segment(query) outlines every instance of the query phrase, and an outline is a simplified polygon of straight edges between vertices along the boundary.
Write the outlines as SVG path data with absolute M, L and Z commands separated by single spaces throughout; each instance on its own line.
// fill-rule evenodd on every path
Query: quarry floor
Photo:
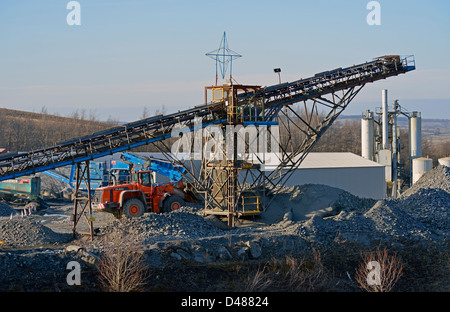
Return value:
M 448 292 L 450 288 L 450 258 L 448 245 L 450 198 L 450 173 L 448 168 L 439 167 L 428 174 L 397 200 L 378 200 L 359 198 L 341 190 L 321 185 L 307 185 L 277 190 L 274 204 L 258 218 L 240 220 L 235 229 L 224 229 L 223 223 L 215 217 L 203 215 L 201 207 L 190 206 L 171 213 L 159 214 L 148 213 L 137 219 L 116 219 L 110 214 L 94 212 L 95 235 L 93 241 L 84 235 L 73 239 L 71 215 L 74 209 L 71 202 L 56 200 L 45 200 L 46 206 L 22 217 L 24 205 L 9 203 L 0 203 L 0 292 L 47 292 L 94 292 L 105 291 L 98 279 L 98 262 L 107 247 L 102 238 L 120 229 L 131 235 L 141 249 L 149 269 L 145 285 L 139 291 L 166 292 L 287 292 L 294 291 L 335 292 L 364 292 L 356 281 L 356 274 L 365 254 L 383 248 L 402 261 L 403 272 L 392 291 L 401 292 Z M 81 266 L 81 285 L 69 285 L 67 263 L 77 261 Z M 288 268 L 294 262 L 304 281 L 293 283 Z M 81 221 L 76 230 L 82 232 L 87 231 L 87 222 Z

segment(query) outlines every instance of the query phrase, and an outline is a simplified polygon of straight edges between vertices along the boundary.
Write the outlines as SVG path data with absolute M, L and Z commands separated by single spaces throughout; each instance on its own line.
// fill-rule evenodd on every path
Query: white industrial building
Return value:
M 321 184 L 342 189 L 349 192 L 354 195 L 365 198 L 384 199 L 386 195 L 385 166 L 352 153 L 348 152 L 311 152 L 305 158 L 297 169 L 291 175 L 284 185 L 289 187 L 292 186 L 308 184 Z M 279 165 L 279 158 L 275 155 L 268 152 L 265 156 L 259 155 L 260 159 L 265 159 L 265 164 L 262 169 L 267 175 Z M 142 155 L 155 157 L 161 159 L 166 159 L 161 153 L 137 153 Z M 169 182 L 167 178 L 158 174 L 156 180 L 160 183 Z M 196 167 L 201 165 L 199 160 L 194 161 Z M 120 155 L 114 155 L 113 159 L 119 160 Z M 185 164 L 190 167 L 188 163 Z
M 290 186 L 309 184 L 321 184 L 342 189 L 360 197 L 378 199 L 384 199 L 386 194 L 385 167 L 375 162 L 349 152 L 321 152 L 319 153 L 309 153 L 287 181 L 285 185 Z

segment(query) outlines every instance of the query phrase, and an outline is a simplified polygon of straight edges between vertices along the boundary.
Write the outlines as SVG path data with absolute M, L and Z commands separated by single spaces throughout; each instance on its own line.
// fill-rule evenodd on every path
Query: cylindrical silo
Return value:
M 420 177 L 427 172 L 431 170 L 432 170 L 432 166 L 433 164 L 432 159 L 421 157 L 413 159 L 412 164 L 412 172 L 413 170 L 412 179 L 414 185 Z
M 443 157 L 445 158 L 441 158 L 438 160 L 439 164 L 445 166 L 450 167 L 450 157 Z
M 417 158 L 422 156 L 422 144 L 421 121 L 421 114 L 418 112 L 412 112 L 412 114 L 410 118 L 409 119 L 409 154 L 411 159 Z
M 365 158 L 370 160 L 374 160 L 374 114 L 370 110 L 366 110 L 365 114 L 362 115 L 361 124 L 361 156 Z

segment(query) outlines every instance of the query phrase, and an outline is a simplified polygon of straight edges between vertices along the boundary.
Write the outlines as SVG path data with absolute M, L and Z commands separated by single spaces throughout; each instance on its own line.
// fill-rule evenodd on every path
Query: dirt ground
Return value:
M 73 202 L 46 198 L 36 212 L 26 213 L 24 203 L 0 203 L 0 277 L 0 291 L 76 291 L 87 292 L 106 291 L 99 281 L 98 265 L 105 252 L 104 238 L 119 230 L 131 235 L 116 243 L 116 249 L 131 239 L 143 254 L 148 268 L 148 278 L 140 290 L 178 292 L 234 292 L 263 291 L 268 292 L 317 291 L 364 292 L 356 280 L 357 273 L 365 255 L 386 248 L 403 266 L 402 275 L 392 290 L 398 292 L 450 292 L 450 256 L 448 248 L 450 196 L 450 168 L 439 167 L 428 174 L 397 200 L 376 200 L 360 198 L 341 190 L 321 185 L 304 185 L 279 190 L 273 204 L 258 217 L 240 219 L 235 229 L 225 229 L 223 222 L 213 216 L 204 216 L 200 206 L 187 206 L 173 212 L 160 214 L 148 213 L 139 218 L 117 220 L 113 215 L 93 210 L 94 240 L 84 235 L 73 236 Z M 73 260 L 81 264 L 82 285 L 71 286 L 67 282 L 67 264 Z M 87 221 L 82 217 L 76 228 L 76 233 L 87 233 L 89 229 Z
M 226 261 L 202 262 L 190 261 L 185 259 L 177 260 L 169 255 L 179 246 L 183 246 L 184 241 L 162 245 L 156 256 L 149 252 L 147 258 L 150 264 L 149 277 L 143 291 L 196 292 L 244 292 L 253 290 L 250 283 L 253 277 L 264 272 L 266 279 L 272 281 L 265 291 L 292 291 L 283 279 L 272 269 L 290 257 L 304 260 L 315 269 L 318 264 L 312 260 L 313 251 L 320 255 L 321 275 L 296 291 L 342 291 L 359 292 L 363 291 L 353 278 L 364 253 L 375 250 L 376 246 L 364 246 L 350 242 L 327 244 L 313 244 L 295 245 L 296 238 L 278 235 L 273 237 L 271 243 L 267 243 L 268 239 L 264 241 L 263 254 L 256 259 L 250 257 Z M 95 249 L 89 247 L 90 241 L 86 236 L 80 236 L 74 241 L 71 237 L 73 225 L 69 218 L 73 211 L 73 203 L 54 200 L 45 203 L 49 206 L 26 217 L 37 223 L 43 224 L 55 232 L 66 234 L 67 241 L 28 247 L 16 247 L 0 246 L 0 264 L 5 272 L 9 272 L 9 278 L 0 279 L 0 291 L 104 291 L 99 283 L 96 267 L 82 254 L 67 251 L 68 246 L 84 246 L 86 253 L 94 253 Z M 421 244 L 402 245 L 389 246 L 389 250 L 396 253 L 403 260 L 404 274 L 393 291 L 407 291 L 444 292 L 449 291 L 449 263 L 448 252 Z M 79 287 L 68 286 L 65 282 L 65 277 L 68 271 L 60 269 L 71 259 L 79 260 L 83 267 L 83 283 Z M 118 222 L 112 215 L 95 211 L 94 215 L 95 219 L 94 224 L 96 235 L 101 235 L 101 229 Z M 88 232 L 88 223 L 82 220 L 77 227 L 77 232 Z M 264 222 L 258 220 L 239 223 L 242 228 L 252 227 L 253 222 L 259 225 Z M 27 265 L 35 268 L 26 272 L 22 271 Z M 48 261 L 54 264 L 47 268 Z M 59 266 L 59 271 L 53 270 Z M 185 240 L 193 244 L 192 240 Z

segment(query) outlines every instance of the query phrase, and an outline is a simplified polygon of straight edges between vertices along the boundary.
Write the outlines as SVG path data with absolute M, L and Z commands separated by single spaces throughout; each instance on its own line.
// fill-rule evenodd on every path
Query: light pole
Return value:
M 279 84 L 281 84 L 281 76 L 280 78 L 281 69 L 279 68 L 275 68 L 274 71 L 276 73 L 278 73 L 279 80 Z

